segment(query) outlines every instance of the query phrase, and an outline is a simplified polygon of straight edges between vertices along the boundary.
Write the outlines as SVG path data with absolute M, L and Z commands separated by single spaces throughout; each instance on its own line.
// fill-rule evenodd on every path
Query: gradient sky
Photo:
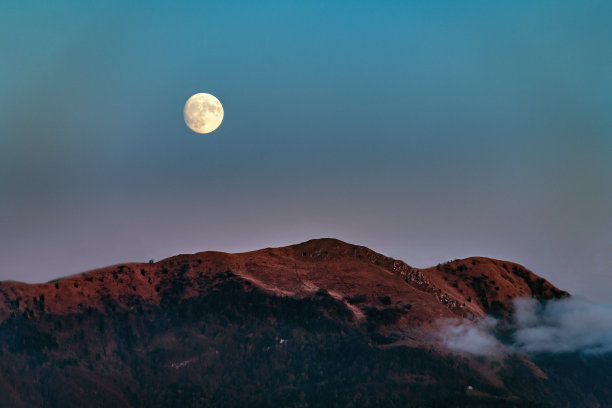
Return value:
M 205 250 L 239 251 L 291 244 L 318 237 L 335 237 L 368 247 L 420 267 L 478 254 L 519 262 L 564 289 L 599 300 L 612 300 L 612 3 L 608 1 L 260 1 L 52 1 L 0 1 L 0 279 L 39 282 L 114 263 L 140 261 Z M 226 117 L 218 131 L 208 135 L 194 134 L 183 123 L 182 109 L 187 97 L 196 92 L 211 92 L 223 102 Z

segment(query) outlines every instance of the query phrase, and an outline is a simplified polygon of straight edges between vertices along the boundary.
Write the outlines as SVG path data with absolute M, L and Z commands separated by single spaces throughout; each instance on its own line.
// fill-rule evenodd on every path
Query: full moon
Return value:
M 185 122 L 190 129 L 197 133 L 205 134 L 215 131 L 220 125 L 224 116 L 224 110 L 219 100 L 213 95 L 206 93 L 197 93 L 190 97 L 185 104 L 183 112 Z

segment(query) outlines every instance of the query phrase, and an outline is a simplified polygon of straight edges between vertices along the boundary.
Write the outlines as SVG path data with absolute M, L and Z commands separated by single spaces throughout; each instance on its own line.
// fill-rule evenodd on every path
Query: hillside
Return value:
M 134 300 L 157 306 L 168 291 L 180 291 L 180 299 L 200 296 L 208 287 L 196 284 L 206 277 L 229 271 L 267 293 L 279 296 L 306 297 L 322 289 L 354 311 L 358 319 L 363 317 L 357 308 L 351 308 L 350 297 L 366 297 L 361 303 L 370 306 L 380 305 L 379 297 L 389 297 L 396 305 L 409 303 L 414 307 L 413 316 L 406 319 L 412 323 L 420 323 L 441 317 L 472 315 L 482 317 L 496 309 L 506 310 L 507 302 L 516 297 L 529 296 L 541 299 L 556 298 L 568 295 L 518 264 L 485 258 L 471 258 L 455 261 L 425 269 L 412 268 L 402 261 L 387 257 L 362 246 L 351 245 L 335 239 L 317 239 L 296 245 L 235 254 L 211 252 L 175 256 L 155 263 L 132 263 L 112 266 L 42 284 L 33 285 L 9 281 L 0 282 L 0 291 L 5 299 L 0 305 L 0 321 L 26 312 L 33 318 L 43 313 L 62 314 L 78 312 L 88 308 L 103 310 L 106 302 L 110 300 L 129 310 Z
M 562 357 L 509 355 L 490 359 L 449 352 L 435 335 L 438 319 L 456 318 L 474 322 L 491 315 L 507 320 L 512 314 L 512 298 L 529 297 L 542 301 L 569 296 L 518 264 L 485 258 L 467 258 L 421 270 L 363 247 L 332 239 L 318 239 L 295 245 L 236 254 L 209 252 L 176 256 L 154 263 L 135 263 L 112 266 L 42 284 L 0 282 L 0 393 L 6 396 L 0 406 L 80 406 L 362 406 L 447 406 L 451 400 L 454 406 L 607 406 L 612 400 L 603 384 L 612 378 L 608 358 L 567 355 Z M 597 377 L 586 392 L 581 380 Z M 582 370 L 569 381 L 566 374 L 569 369 Z

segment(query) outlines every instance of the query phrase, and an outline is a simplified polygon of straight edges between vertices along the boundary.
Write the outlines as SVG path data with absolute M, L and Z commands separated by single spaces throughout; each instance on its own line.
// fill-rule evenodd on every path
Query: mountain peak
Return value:
M 109 298 L 128 309 L 134 300 L 152 304 L 159 304 L 168 290 L 176 292 L 178 284 L 181 298 L 200 296 L 207 288 L 206 280 L 220 273 L 230 272 L 258 288 L 271 294 L 299 298 L 308 297 L 322 290 L 343 303 L 354 313 L 355 320 L 364 320 L 363 307 L 410 307 L 419 312 L 401 316 L 397 324 L 427 324 L 441 317 L 466 316 L 483 317 L 489 314 L 506 315 L 510 312 L 512 298 L 533 297 L 539 299 L 557 298 L 568 295 L 520 265 L 509 262 L 480 257 L 458 260 L 423 269 L 414 268 L 402 261 L 388 257 L 363 246 L 350 244 L 334 238 L 320 238 L 288 246 L 233 254 L 221 252 L 202 252 L 190 255 L 179 255 L 153 263 L 131 263 L 106 267 L 43 284 L 30 285 L 17 282 L 0 282 L 0 290 L 5 300 L 0 305 L 0 321 L 17 314 L 58 313 L 70 313 L 89 308 L 101 310 Z
M 233 254 L 210 251 L 170 257 L 157 262 L 114 265 L 42 284 L 0 282 L 0 391 L 15 407 L 40 406 L 53 399 L 51 406 L 135 406 L 169 406 L 167 401 L 182 401 L 181 406 L 248 405 L 287 405 L 286 395 L 300 399 L 296 389 L 306 390 L 314 407 L 321 391 L 338 398 L 335 390 L 355 380 L 341 406 L 368 406 L 363 400 L 353 400 L 354 396 L 391 395 L 396 391 L 404 393 L 406 401 L 378 400 L 374 405 L 408 405 L 415 397 L 414 389 L 425 395 L 453 395 L 443 406 L 453 405 L 469 384 L 477 400 L 490 400 L 494 407 L 505 401 L 514 404 L 516 394 L 525 392 L 524 384 L 547 377 L 535 364 L 519 357 L 493 363 L 462 355 L 452 355 L 440 335 L 440 325 L 451 320 L 466 323 L 492 315 L 503 317 L 511 315 L 513 298 L 528 297 L 544 300 L 568 295 L 520 265 L 510 262 L 478 257 L 452 261 L 428 268 L 417 268 L 369 249 L 329 237 L 287 246 Z M 531 380 L 504 384 L 509 375 Z M 539 383 L 531 389 L 538 393 L 547 384 Z

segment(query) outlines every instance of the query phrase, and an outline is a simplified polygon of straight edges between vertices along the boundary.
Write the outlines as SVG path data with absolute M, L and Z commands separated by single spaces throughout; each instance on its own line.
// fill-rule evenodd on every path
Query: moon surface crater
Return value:
M 214 96 L 208 93 L 197 93 L 190 97 L 185 104 L 183 112 L 185 122 L 190 129 L 197 133 L 205 134 L 215 131 L 220 125 L 224 116 L 224 110 L 219 100 Z

